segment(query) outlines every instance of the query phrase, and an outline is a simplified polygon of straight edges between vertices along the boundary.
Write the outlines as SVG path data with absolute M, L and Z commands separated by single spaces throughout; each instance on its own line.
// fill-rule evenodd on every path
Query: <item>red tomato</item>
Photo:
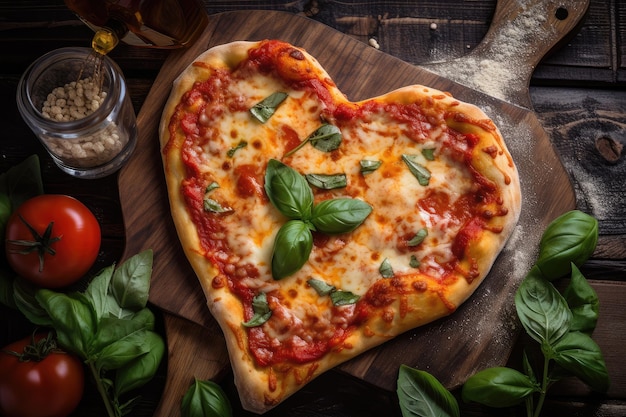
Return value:
M 34 359 L 27 361 L 20 361 L 20 357 L 7 352 L 25 353 L 24 348 L 33 342 L 32 337 L 27 337 L 5 347 L 0 353 L 0 415 L 6 417 L 66 417 L 76 408 L 82 398 L 84 387 L 84 369 L 82 363 L 76 356 L 54 349 L 38 361 Z M 48 346 L 50 341 L 45 334 L 37 334 L 33 339 L 41 344 Z
M 6 254 L 9 264 L 18 275 L 42 287 L 57 288 L 73 283 L 82 277 L 94 263 L 98 255 L 101 241 L 101 232 L 99 223 L 91 211 L 82 203 L 73 197 L 62 195 L 45 194 L 29 199 L 16 209 L 9 219 L 6 226 Z

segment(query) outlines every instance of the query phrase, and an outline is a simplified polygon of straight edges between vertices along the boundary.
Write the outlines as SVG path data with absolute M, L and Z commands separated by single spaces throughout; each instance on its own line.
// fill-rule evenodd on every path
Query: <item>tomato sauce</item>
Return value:
M 404 104 L 398 103 L 386 103 L 370 100 L 359 105 L 352 103 L 335 104 L 330 88 L 335 86 L 330 79 L 320 79 L 319 74 L 306 64 L 306 60 L 300 51 L 280 41 L 265 41 L 257 48 L 250 51 L 248 58 L 241 63 L 237 69 L 243 77 L 249 71 L 257 70 L 263 73 L 274 73 L 290 87 L 306 91 L 319 97 L 325 105 L 324 112 L 340 124 L 367 118 L 369 114 L 384 112 L 392 119 L 406 126 L 404 133 L 417 142 L 422 139 L 430 127 L 428 111 L 434 112 L 429 117 L 436 117 L 438 110 L 433 102 Z M 249 348 L 258 365 L 263 366 L 286 362 L 303 363 L 315 361 L 331 350 L 340 348 L 355 328 L 405 295 L 417 291 L 427 291 L 426 283 L 409 283 L 400 277 L 376 281 L 356 304 L 355 312 L 350 318 L 347 327 L 334 326 L 326 337 L 307 342 L 289 337 L 279 341 L 271 338 L 262 327 L 248 328 Z M 464 225 L 452 243 L 452 253 L 457 258 L 440 267 L 451 278 L 460 258 L 464 257 L 471 242 L 479 237 L 486 226 L 477 208 L 500 200 L 496 185 L 472 166 L 472 157 L 480 138 L 472 134 L 465 134 L 448 128 L 443 151 L 468 168 L 477 187 L 471 192 L 460 197 L 451 206 L 449 194 L 436 190 L 428 190 L 426 196 L 418 203 L 421 209 L 433 214 L 445 213 Z M 260 271 L 253 265 L 229 265 L 228 260 L 215 254 L 230 254 L 231 250 L 222 236 L 228 233 L 220 219 L 221 214 L 205 212 L 203 205 L 206 184 L 200 179 L 194 154 L 186 151 L 190 144 L 185 144 L 183 153 L 189 176 L 182 186 L 184 198 L 204 249 L 210 262 L 220 271 L 214 285 L 223 286 L 225 277 L 230 290 L 242 300 L 246 321 L 253 316 L 252 300 L 255 292 L 241 282 L 244 277 L 257 277 Z M 178 123 L 190 143 L 199 136 L 198 117 L 204 110 L 203 103 L 219 108 L 219 88 L 229 81 L 229 73 L 216 71 L 207 81 L 196 83 L 191 91 L 185 94 L 175 116 L 179 118 Z M 242 197 L 256 196 L 265 200 L 262 167 L 244 165 L 233 168 L 236 179 L 236 192 Z M 300 144 L 300 139 L 292 128 L 284 126 L 279 133 L 287 152 Z M 328 236 L 315 234 L 314 242 L 316 246 L 325 246 L 329 241 Z M 246 109 L 235 101 L 228 108 L 238 111 Z M 494 158 L 496 150 L 489 148 L 482 150 Z M 493 216 L 502 212 L 488 212 Z M 174 133 L 175 123 L 169 129 Z M 404 246 L 401 250 L 411 250 Z

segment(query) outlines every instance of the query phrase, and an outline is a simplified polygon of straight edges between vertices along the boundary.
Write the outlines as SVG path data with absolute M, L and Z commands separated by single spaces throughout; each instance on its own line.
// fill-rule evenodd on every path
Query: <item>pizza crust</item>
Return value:
M 521 206 L 521 195 L 517 170 L 498 129 L 478 107 L 458 101 L 446 93 L 420 85 L 408 86 L 372 99 L 400 103 L 427 102 L 446 114 L 446 123 L 458 131 L 477 134 L 481 142 L 478 148 L 488 148 L 493 151 L 478 153 L 473 160 L 474 168 L 502 189 L 502 197 L 509 212 L 503 216 L 495 216 L 489 220 L 489 230 L 502 230 L 496 234 L 485 230 L 480 240 L 472 245 L 468 257 L 474 264 L 461 263 L 460 268 L 480 270 L 474 279 L 457 279 L 451 284 L 443 284 L 430 277 L 417 273 L 384 283 L 397 297 L 395 301 L 368 319 L 366 325 L 358 327 L 338 346 L 318 360 L 302 364 L 286 363 L 264 367 L 258 366 L 250 354 L 246 330 L 242 325 L 244 321 L 244 309 L 239 298 L 231 292 L 218 271 L 205 256 L 195 225 L 182 196 L 181 185 L 188 173 L 180 155 L 185 137 L 180 131 L 176 117 L 177 106 L 197 81 L 205 80 L 216 70 L 234 70 L 248 55 L 248 51 L 261 43 L 240 41 L 214 47 L 202 54 L 180 74 L 174 83 L 163 113 L 159 129 L 165 175 L 173 220 L 185 254 L 198 278 L 207 300 L 207 306 L 223 330 L 237 387 L 244 408 L 257 413 L 262 413 L 272 408 L 317 376 L 345 361 L 406 331 L 423 325 L 453 313 L 475 290 L 481 283 L 515 227 Z M 356 106 L 362 103 L 350 103 L 332 83 L 330 77 L 316 60 L 303 50 L 299 49 L 306 58 L 305 64 L 320 79 L 325 79 L 334 101 Z

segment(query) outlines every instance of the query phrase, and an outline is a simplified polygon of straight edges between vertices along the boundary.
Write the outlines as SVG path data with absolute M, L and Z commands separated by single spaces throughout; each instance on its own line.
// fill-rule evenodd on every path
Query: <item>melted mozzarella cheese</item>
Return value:
M 305 283 L 311 278 L 319 279 L 339 289 L 363 295 L 374 282 L 382 278 L 379 268 L 383 260 L 387 260 L 396 274 L 407 274 L 417 271 L 409 265 L 411 255 L 424 262 L 421 271 L 436 275 L 444 272 L 435 259 L 444 261 L 451 258 L 451 242 L 460 226 L 450 214 L 425 210 L 418 204 L 430 187 L 435 187 L 449 195 L 451 206 L 456 199 L 470 191 L 472 184 L 468 175 L 441 150 L 444 120 L 431 120 L 418 142 L 408 137 L 406 132 L 408 128 L 381 111 L 369 114 L 361 120 L 339 125 L 344 138 L 340 150 L 334 153 L 323 152 L 308 144 L 283 160 L 287 145 L 280 133 L 285 125 L 296 132 L 300 140 L 304 140 L 322 124 L 320 116 L 325 106 L 312 94 L 287 88 L 271 77 L 246 77 L 231 85 L 224 101 L 209 106 L 200 123 L 211 123 L 201 151 L 204 155 L 202 171 L 221 186 L 209 195 L 234 212 L 222 218 L 236 270 L 245 265 L 255 265 L 259 272 L 258 277 L 245 277 L 245 286 L 263 291 L 274 291 L 278 294 L 272 297 L 273 318 L 263 326 L 269 336 L 279 341 L 289 338 L 306 342 L 316 337 L 327 337 L 334 319 L 347 321 L 342 315 L 352 314 L 353 308 L 341 308 L 342 314 L 331 314 L 332 306 L 328 297 L 321 297 Z M 361 226 L 347 236 L 331 236 L 323 245 L 314 247 L 307 263 L 293 276 L 275 282 L 271 275 L 271 256 L 276 233 L 287 220 L 261 195 L 242 196 L 238 190 L 237 167 L 256 166 L 255 177 L 262 187 L 266 163 L 269 158 L 279 159 L 303 174 L 346 174 L 348 183 L 346 188 L 316 193 L 316 201 L 329 196 L 359 198 L 371 205 L 374 210 Z M 248 109 L 276 91 L 288 92 L 288 96 L 267 123 L 262 124 L 246 111 L 224 111 L 217 117 L 211 113 L 235 104 Z M 431 172 L 430 185 L 421 185 L 402 160 L 403 153 L 411 155 Z M 408 250 L 405 242 L 425 227 L 429 234 L 421 244 Z M 360 160 L 382 161 L 381 167 L 365 176 L 360 172 Z M 423 149 L 434 149 L 435 160 L 429 161 L 422 155 Z M 248 144 L 227 157 L 226 151 L 237 147 L 243 140 Z M 311 331 L 318 328 L 318 336 Z

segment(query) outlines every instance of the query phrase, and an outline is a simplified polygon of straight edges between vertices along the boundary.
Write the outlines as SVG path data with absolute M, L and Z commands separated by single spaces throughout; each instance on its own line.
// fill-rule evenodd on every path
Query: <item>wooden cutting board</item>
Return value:
M 569 178 L 543 129 L 530 107 L 528 84 L 534 68 L 541 58 L 576 25 L 588 7 L 588 0 L 572 0 L 565 7 L 562 2 L 532 0 L 522 7 L 514 0 L 499 1 L 490 31 L 482 44 L 469 55 L 449 63 L 418 67 L 406 63 L 324 25 L 301 16 L 272 11 L 239 11 L 213 15 L 201 38 L 188 49 L 174 52 L 166 60 L 138 116 L 139 137 L 136 152 L 119 174 L 120 197 L 126 230 L 125 258 L 149 248 L 154 249 L 154 267 L 150 301 L 165 311 L 170 357 L 168 384 L 181 380 L 186 387 L 196 373 L 190 369 L 204 366 L 204 377 L 212 377 L 229 366 L 221 331 L 209 313 L 202 290 L 181 249 L 170 215 L 158 143 L 158 123 L 173 81 L 196 56 L 210 47 L 236 40 L 280 39 L 304 48 L 317 58 L 348 98 L 355 101 L 383 94 L 404 85 L 421 84 L 451 92 L 458 99 L 479 105 L 499 125 L 520 172 L 523 194 L 523 208 L 519 226 L 487 278 L 474 295 L 451 316 L 407 333 L 340 366 L 341 370 L 385 389 L 394 390 L 399 364 L 405 364 L 429 371 L 451 388 L 462 384 L 466 378 L 482 368 L 504 364 L 507 360 L 518 332 L 513 300 L 515 288 L 533 262 L 541 233 L 550 221 L 576 204 Z M 495 69 L 499 70 L 498 85 L 480 83 Z M 180 400 L 181 393 L 167 390 L 165 395 Z M 505 43 L 514 39 L 515 45 Z

